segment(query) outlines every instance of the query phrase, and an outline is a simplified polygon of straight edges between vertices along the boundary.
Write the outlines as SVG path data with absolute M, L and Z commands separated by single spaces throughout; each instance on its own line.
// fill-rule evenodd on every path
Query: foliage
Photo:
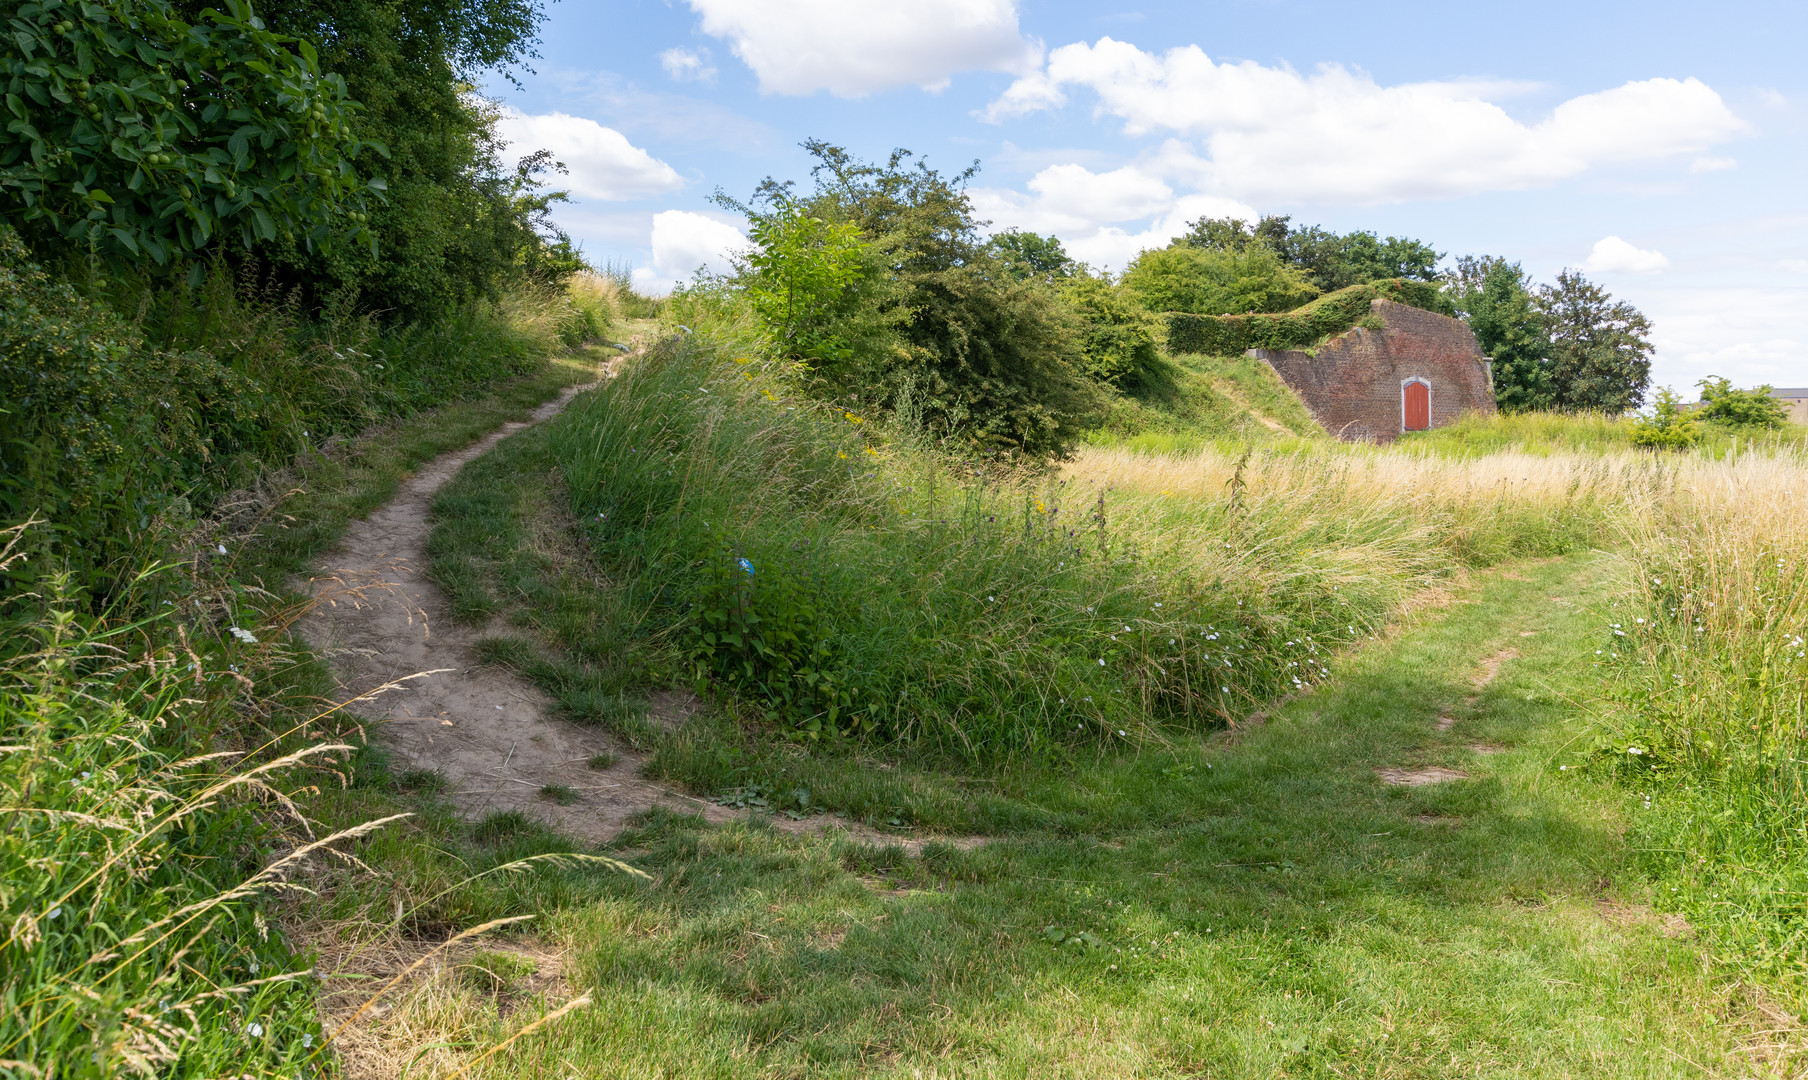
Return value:
M 822 222 L 849 226 L 878 255 L 858 287 L 842 294 L 850 306 L 836 317 L 862 329 L 863 347 L 850 348 L 850 361 L 828 373 L 820 392 L 848 407 L 881 414 L 902 413 L 932 438 L 952 438 L 985 448 L 1049 456 L 1072 444 L 1098 411 L 1101 395 L 1082 371 L 1081 324 L 1046 281 L 1009 274 L 991 247 L 981 240 L 965 186 L 975 168 L 947 177 L 900 149 L 880 165 L 857 160 L 840 147 L 813 140 L 804 145 L 815 158 L 816 189 L 807 199 L 795 196 L 791 184 L 767 180 L 747 206 L 723 197 L 722 203 L 761 221 L 774 208 L 793 204 Z M 784 278 L 776 264 L 760 269 L 762 283 Z M 815 258 L 808 244 L 794 248 L 796 256 Z M 768 334 L 779 308 L 767 304 Z
M 1210 316 L 1176 313 L 1168 315 L 1168 347 L 1171 352 L 1219 356 L 1236 356 L 1251 348 L 1287 349 L 1312 347 L 1330 336 L 1346 332 L 1371 313 L 1373 300 L 1384 294 L 1379 287 L 1362 284 L 1331 293 L 1295 310 L 1277 314 Z
M 366 149 L 383 150 L 353 131 L 359 114 L 340 75 L 321 69 L 313 44 L 269 31 L 244 0 L 233 0 L 186 20 L 170 0 L 111 0 L 76 4 L 47 0 L 16 7 L 0 40 L 0 67 L 10 79 L 5 100 L 10 119 L 0 139 L 0 206 L 41 251 L 60 243 L 122 265 L 177 262 L 226 235 L 244 245 L 277 240 L 309 250 L 330 248 L 336 239 L 369 245 L 368 211 L 385 186 L 380 178 L 360 179 L 352 165 Z
M 1160 360 L 1158 344 L 1159 323 L 1125 287 L 1086 273 L 1077 273 L 1065 279 L 1060 293 L 1066 302 L 1079 316 L 1085 327 L 1081 347 L 1084 371 L 1094 379 L 1122 386 L 1153 370 Z
M 1188 232 L 1176 240 L 1175 244 L 1211 251 L 1242 252 L 1253 246 L 1267 248 L 1289 266 L 1299 270 L 1316 290 L 1326 292 L 1387 279 L 1434 280 L 1441 254 L 1422 242 L 1399 237 L 1379 238 L 1374 232 L 1356 231 L 1341 236 L 1317 226 L 1291 228 L 1289 217 L 1263 216 L 1253 227 L 1239 218 L 1201 218 L 1189 224 Z
M 1289 311 L 1314 298 L 1318 292 L 1301 272 L 1288 264 L 1267 245 L 1253 244 L 1238 250 L 1212 249 L 1183 245 L 1142 252 L 1125 270 L 1122 283 L 1151 310 L 1215 315 Z
M 1710 377 L 1698 382 L 1703 405 L 1695 414 L 1699 419 L 1739 428 L 1776 429 L 1784 427 L 1788 419 L 1787 409 L 1782 401 L 1772 396 L 1770 385 L 1763 385 L 1751 390 L 1741 390 L 1733 387 L 1728 379 L 1721 377 Z
M 1457 305 L 1467 321 L 1485 355 L 1491 356 L 1495 398 L 1500 411 L 1513 413 L 1547 410 L 1555 404 L 1551 357 L 1552 346 L 1535 303 L 1531 283 L 1519 265 L 1500 259 L 1466 256 L 1459 260 L 1451 282 Z
M 493 128 L 502 107 L 470 93 L 488 71 L 506 73 L 531 59 L 544 12 L 536 0 L 296 0 L 263 12 L 274 28 L 316 43 L 322 69 L 343 77 L 348 94 L 359 103 L 358 132 L 388 148 L 388 157 L 360 163 L 387 183 L 387 199 L 369 212 L 377 249 L 339 249 L 324 255 L 285 245 L 266 245 L 259 255 L 279 268 L 285 284 L 299 286 L 312 302 L 354 290 L 365 306 L 415 321 L 441 317 L 477 300 L 495 300 L 528 278 L 555 285 L 581 265 L 570 244 L 545 215 L 562 194 L 541 190 L 539 177 L 564 168 L 542 151 L 508 163 Z
M 87 297 L 28 260 L 15 234 L 0 232 L 0 523 L 37 515 L 54 524 L 33 532 L 33 548 L 45 556 L 14 573 L 44 574 L 60 563 L 87 589 L 108 593 L 121 574 L 193 524 L 223 490 L 254 481 L 257 471 L 396 414 L 469 396 L 500 379 L 529 371 L 585 321 L 560 294 L 519 293 L 496 305 L 474 305 L 433 323 L 380 327 L 368 318 L 342 316 L 308 320 L 286 296 L 235 277 L 218 263 L 196 290 L 129 278 L 104 279 L 95 289 L 114 300 Z M 139 313 L 136 325 L 114 315 L 114 305 Z
M 1551 378 L 1555 407 L 1566 410 L 1592 410 L 1618 414 L 1640 407 L 1650 382 L 1650 321 L 1628 302 L 1614 300 L 1609 292 L 1587 280 L 1579 271 L 1563 270 L 1554 285 L 1541 287 L 1533 298 L 1551 341 Z
M 1011 229 L 993 235 L 988 245 L 990 252 L 1003 266 L 1007 272 L 1020 279 L 1037 278 L 1050 281 L 1069 277 L 1076 273 L 1077 265 L 1067 254 L 1056 235 L 1047 236 Z
M 741 267 L 740 282 L 753 308 L 771 334 L 773 355 L 807 362 L 819 375 L 843 388 L 851 369 L 858 369 L 857 353 L 865 356 L 886 327 L 875 311 L 874 294 L 879 274 L 875 251 L 850 221 L 824 221 L 793 200 L 779 199 L 751 217 L 750 237 L 754 245 Z
M 1679 397 L 1670 388 L 1658 388 L 1651 417 L 1637 416 L 1633 419 L 1631 441 L 1634 446 L 1664 450 L 1678 450 L 1692 447 L 1700 441 L 1701 433 L 1694 416 L 1683 409 Z

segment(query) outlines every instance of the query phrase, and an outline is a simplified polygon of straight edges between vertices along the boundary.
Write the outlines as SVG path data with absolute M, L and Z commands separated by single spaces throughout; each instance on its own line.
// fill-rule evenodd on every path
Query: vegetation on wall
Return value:
M 1351 286 L 1326 295 L 1302 307 L 1279 314 L 1208 316 L 1174 313 L 1167 316 L 1169 349 L 1174 352 L 1224 356 L 1236 356 L 1251 348 L 1298 349 L 1314 347 L 1329 337 L 1348 331 L 1369 317 L 1374 299 L 1384 299 L 1437 311 L 1448 304 L 1435 287 L 1423 282 L 1396 280 Z

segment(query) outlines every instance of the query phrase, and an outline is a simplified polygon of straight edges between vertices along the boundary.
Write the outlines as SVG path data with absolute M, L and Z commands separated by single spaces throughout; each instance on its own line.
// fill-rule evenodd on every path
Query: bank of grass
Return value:
M 35 592 L 0 598 L 0 843 L 0 961 L 6 1005 L 0 1012 L 0 1066 L 25 1075 L 293 1076 L 325 1068 L 332 1052 L 314 1006 L 322 984 L 292 930 L 320 927 L 292 901 L 318 885 L 371 819 L 347 820 L 348 833 L 332 840 L 308 823 L 298 802 L 359 772 L 363 738 L 354 719 L 332 713 L 331 682 L 316 661 L 286 645 L 285 630 L 303 606 L 288 584 L 349 520 L 385 502 L 408 470 L 528 412 L 567 385 L 596 378 L 598 353 L 539 359 L 525 376 L 465 389 L 462 398 L 304 453 L 190 528 L 168 563 L 145 562 L 107 602 L 96 602 L 68 575 L 40 574 Z M 11 557 L 32 549 L 30 526 L 10 530 Z M 395 918 L 365 918 L 366 937 Z M 340 865 L 355 878 L 362 863 Z
M 1110 748 L 1055 768 L 1021 770 L 977 784 L 896 755 L 846 762 L 841 771 L 891 775 L 899 789 L 944 790 L 946 804 L 989 805 L 990 843 L 972 850 L 932 844 L 921 853 L 783 833 L 754 821 L 711 829 L 686 816 L 654 813 L 610 846 L 655 876 L 651 883 L 568 869 L 485 879 L 421 913 L 458 922 L 538 910 L 531 938 L 492 947 L 541 966 L 554 954 L 570 992 L 589 991 L 596 1004 L 480 1063 L 470 1075 L 861 1076 L 1420 1076 L 1452 1073 L 1651 1077 L 1736 1074 L 1769 1059 L 1786 1072 L 1800 1038 L 1775 1031 L 1760 992 L 1715 979 L 1651 911 L 1620 831 L 1631 808 L 1608 779 L 1558 771 L 1554 762 L 1586 728 L 1572 701 L 1590 692 L 1595 629 L 1618 584 L 1613 563 L 1588 554 L 1475 573 L 1457 603 L 1423 613 L 1412 629 L 1340 658 L 1337 680 L 1233 737 L 1180 734 L 1164 747 Z M 390 1057 L 449 1074 L 519 1027 L 517 998 L 447 970 L 402 999 L 372 1027 L 395 1042 Z M 394 888 L 416 888 L 559 847 L 559 840 L 521 819 L 466 826 L 427 806 L 408 832 L 372 838 L 359 854 L 393 870 Z M 1469 779 L 1419 789 L 1381 786 L 1374 769 L 1434 765 L 1463 771 Z M 377 788 L 336 795 L 363 817 L 394 804 Z M 1474 681 L 1508 648 L 1518 652 L 1479 690 Z M 774 760 L 834 761 L 779 751 Z
M 1296 395 L 1265 365 L 1254 359 L 1180 355 L 1145 370 L 1113 396 L 1102 424 L 1086 434 L 1085 445 L 1121 447 L 1147 453 L 1180 453 L 1220 444 L 1305 445 L 1321 442 L 1327 438 Z
M 1808 456 L 1797 449 L 1715 460 L 1707 453 L 1681 455 L 1672 463 L 1668 497 L 1633 506 L 1620 518 L 1621 540 L 1633 568 L 1626 597 L 1599 631 L 1598 644 L 1616 689 L 1593 756 L 1641 800 L 1633 840 L 1665 903 L 1702 928 L 1725 963 L 1784 992 L 1798 1008 L 1808 1003 L 1808 964 L 1801 945 L 1808 936 L 1808 822 L 1808 643 Z

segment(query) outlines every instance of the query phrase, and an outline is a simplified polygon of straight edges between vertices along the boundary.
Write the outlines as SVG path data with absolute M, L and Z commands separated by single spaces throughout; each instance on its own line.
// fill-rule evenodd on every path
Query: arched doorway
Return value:
M 1402 431 L 1428 430 L 1431 425 L 1431 388 L 1429 382 L 1419 377 L 1413 377 L 1402 382 Z

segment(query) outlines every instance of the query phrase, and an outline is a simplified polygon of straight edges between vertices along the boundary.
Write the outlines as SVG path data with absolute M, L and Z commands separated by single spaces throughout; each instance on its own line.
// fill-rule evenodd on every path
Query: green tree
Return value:
M 1625 301 L 1615 301 L 1607 290 L 1588 281 L 1579 271 L 1565 270 L 1558 275 L 1557 284 L 1539 288 L 1533 298 L 1551 342 L 1553 404 L 1556 408 L 1575 411 L 1588 410 L 1619 414 L 1642 406 L 1650 381 L 1650 321 Z
M 1435 280 L 1441 254 L 1422 242 L 1400 237 L 1379 238 L 1376 233 L 1364 231 L 1338 234 L 1316 226 L 1292 228 L 1289 216 L 1263 216 L 1254 226 L 1235 218 L 1202 218 L 1190 223 L 1188 231 L 1175 244 L 1207 250 L 1241 252 L 1254 243 L 1268 247 L 1286 263 L 1302 272 L 1314 287 L 1324 292 L 1385 279 Z
M 1061 288 L 1062 299 L 1078 314 L 1084 325 L 1081 347 L 1086 373 L 1095 379 L 1125 386 L 1159 364 L 1158 323 L 1133 293 L 1104 277 L 1081 273 L 1066 279 Z
M 1788 420 L 1788 412 L 1783 402 L 1772 396 L 1770 386 L 1765 384 L 1750 390 L 1735 389 L 1727 378 L 1710 377 L 1697 383 L 1703 404 L 1696 414 L 1698 418 L 1734 427 L 1772 429 L 1784 427 Z
M 1448 279 L 1460 313 L 1465 316 L 1481 348 L 1493 361 L 1492 371 L 1497 404 L 1503 412 L 1515 413 L 1551 409 L 1555 403 L 1550 344 L 1542 317 L 1534 304 L 1530 282 L 1519 265 L 1499 258 L 1464 256 Z
M 791 200 L 825 222 L 849 222 L 877 255 L 878 279 L 865 295 L 866 317 L 889 325 L 890 347 L 864 350 L 823 389 L 846 404 L 887 411 L 905 404 L 932 435 L 1041 455 L 1058 453 L 1073 442 L 1101 409 L 1098 386 L 1084 374 L 1083 323 L 1050 283 L 1036 276 L 1016 277 L 981 235 L 966 188 L 978 165 L 947 176 L 899 149 L 881 163 L 863 162 L 836 145 L 812 139 L 803 146 L 816 159 L 814 192 L 800 197 L 792 183 L 765 180 L 747 206 L 724 197 L 723 205 L 753 214 L 761 207 Z
M 1239 249 L 1177 245 L 1141 253 L 1125 271 L 1122 283 L 1152 311 L 1177 311 L 1211 315 L 1288 311 L 1316 297 L 1317 291 L 1299 270 L 1287 264 L 1266 244 L 1252 242 Z
M 346 251 L 354 241 L 368 249 L 374 237 L 367 224 L 382 178 L 360 179 L 353 160 L 369 165 L 381 148 L 354 132 L 359 112 L 339 74 L 322 68 L 312 43 L 268 30 L 244 0 L 229 0 L 188 17 L 169 0 L 110 0 L 78 3 L 46 0 L 15 6 L 0 37 L 0 65 L 9 79 L 5 102 L 8 121 L 0 136 L 0 206 L 34 249 L 73 248 L 121 266 L 170 263 L 228 236 L 246 247 L 256 242 L 284 243 L 309 252 Z
M 387 199 L 370 210 L 369 224 L 377 239 L 376 249 L 338 250 L 323 256 L 292 244 L 266 244 L 258 253 L 311 299 L 353 289 L 367 306 L 407 318 L 432 318 L 476 298 L 491 297 L 526 276 L 555 278 L 581 265 L 564 236 L 547 220 L 546 209 L 564 196 L 541 187 L 541 178 L 563 170 L 551 157 L 526 147 L 520 160 L 508 161 L 494 130 L 500 107 L 472 93 L 488 72 L 510 73 L 533 60 L 544 13 L 540 0 L 291 0 L 264 13 L 274 29 L 315 42 L 322 68 L 343 77 L 349 95 L 360 103 L 357 132 L 386 146 L 389 157 L 359 162 L 387 184 Z M 198 10 L 214 0 L 184 0 Z
M 740 275 L 748 298 L 766 326 L 780 355 L 808 361 L 819 374 L 834 379 L 855 357 L 857 346 L 884 323 L 876 317 L 861 317 L 872 310 L 873 281 L 880 269 L 874 265 L 873 247 L 862 240 L 859 229 L 849 221 L 825 221 L 791 198 L 780 198 L 764 209 L 750 213 L 753 250 L 745 256 Z
M 1067 278 L 1076 273 L 1076 265 L 1065 251 L 1058 238 L 1053 235 L 1045 236 L 1013 229 L 994 234 L 988 246 L 991 253 L 1011 275 L 1021 280 L 1036 278 L 1048 281 Z

